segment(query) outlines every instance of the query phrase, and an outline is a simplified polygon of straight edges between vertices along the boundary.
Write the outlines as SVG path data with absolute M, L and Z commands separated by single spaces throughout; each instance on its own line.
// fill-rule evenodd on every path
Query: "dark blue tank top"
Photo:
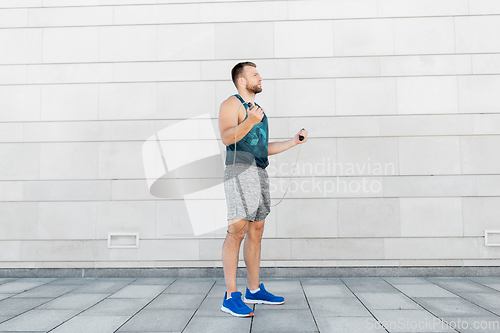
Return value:
M 266 114 L 264 113 L 263 121 L 253 126 L 251 130 L 239 141 L 230 145 L 226 146 L 226 156 L 225 165 L 233 164 L 235 147 L 236 144 L 236 163 L 244 163 L 256 165 L 264 169 L 269 165 L 268 156 L 268 120 Z M 236 94 L 235 96 L 245 105 L 246 115 L 245 120 L 248 116 L 247 105 L 240 95 Z M 256 106 L 260 107 L 256 102 Z

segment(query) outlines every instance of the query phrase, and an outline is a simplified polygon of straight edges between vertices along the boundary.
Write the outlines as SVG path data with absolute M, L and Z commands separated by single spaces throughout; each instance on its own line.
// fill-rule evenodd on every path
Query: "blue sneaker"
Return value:
M 246 305 L 241 299 L 242 293 L 238 291 L 236 292 L 232 292 L 230 298 L 226 299 L 227 295 L 227 291 L 226 291 L 223 302 L 221 308 L 222 312 L 226 312 L 238 317 L 250 317 L 254 315 L 253 310 Z
M 273 295 L 267 291 L 264 287 L 263 283 L 260 284 L 260 290 L 253 295 L 247 287 L 244 302 L 248 304 L 257 304 L 278 305 L 283 304 L 285 301 L 283 297 Z

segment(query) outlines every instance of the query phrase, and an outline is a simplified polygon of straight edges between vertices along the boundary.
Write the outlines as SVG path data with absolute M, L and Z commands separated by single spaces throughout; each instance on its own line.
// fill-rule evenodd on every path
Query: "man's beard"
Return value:
M 255 86 L 247 86 L 246 89 L 248 92 L 255 94 L 262 92 L 262 88 L 257 85 L 253 85 Z

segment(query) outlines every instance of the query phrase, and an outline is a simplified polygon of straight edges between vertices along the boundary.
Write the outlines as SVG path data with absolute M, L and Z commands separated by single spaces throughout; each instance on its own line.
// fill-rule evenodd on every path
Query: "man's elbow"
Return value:
M 223 134 L 222 132 L 221 134 L 221 139 L 222 143 L 226 146 L 228 146 L 232 143 L 230 139 L 229 137 L 228 139 L 228 136 Z

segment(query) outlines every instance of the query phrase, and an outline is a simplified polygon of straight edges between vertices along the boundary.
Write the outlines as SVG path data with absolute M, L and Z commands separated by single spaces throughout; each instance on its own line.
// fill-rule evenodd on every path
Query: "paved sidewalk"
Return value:
M 361 278 L 339 278 L 261 279 L 270 292 L 286 297 L 285 305 L 278 306 L 255 305 L 253 318 L 236 318 L 219 310 L 225 290 L 224 280 L 219 278 L 19 278 L 0 278 L 0 332 L 102 333 L 121 332 L 183 332 L 187 333 L 262 332 L 338 332 L 342 333 L 395 332 L 500 332 L 500 277 L 470 277 L 466 278 L 428 277 L 365 277 Z M 245 293 L 246 279 L 238 279 L 239 290 Z

